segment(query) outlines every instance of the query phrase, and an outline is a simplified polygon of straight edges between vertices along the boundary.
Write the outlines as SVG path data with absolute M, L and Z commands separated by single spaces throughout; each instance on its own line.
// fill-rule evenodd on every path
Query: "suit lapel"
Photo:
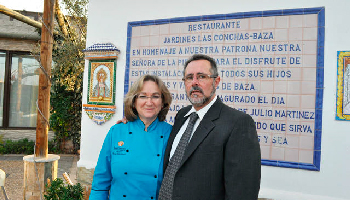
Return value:
M 216 102 L 215 102 L 204 116 L 203 120 L 200 123 L 195 132 L 194 132 L 189 144 L 188 145 L 185 152 L 181 163 L 180 165 L 181 167 L 185 161 L 186 163 L 186 161 L 202 142 L 213 128 L 216 126 L 213 122 L 215 120 L 220 116 L 221 109 L 223 105 L 223 104 L 219 98 L 217 98 Z

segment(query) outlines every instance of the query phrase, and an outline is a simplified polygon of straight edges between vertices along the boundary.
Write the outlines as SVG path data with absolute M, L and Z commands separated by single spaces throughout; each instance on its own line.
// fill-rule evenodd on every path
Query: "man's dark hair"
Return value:
M 200 60 L 205 60 L 209 61 L 211 66 L 210 71 L 212 74 L 213 75 L 219 76 L 218 75 L 217 65 L 215 61 L 212 57 L 206 55 L 200 54 L 195 54 L 189 58 L 186 62 L 184 68 L 183 74 L 185 74 L 185 70 L 186 70 L 188 64 L 193 61 Z

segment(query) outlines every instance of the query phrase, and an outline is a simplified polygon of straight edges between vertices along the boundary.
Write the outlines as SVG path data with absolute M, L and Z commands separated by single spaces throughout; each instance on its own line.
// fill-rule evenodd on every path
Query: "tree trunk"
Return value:
M 43 17 L 45 26 L 43 26 L 41 34 L 41 51 L 40 56 L 41 60 L 41 64 L 44 69 L 40 71 L 39 80 L 38 108 L 36 132 L 35 157 L 47 157 L 48 153 L 48 131 L 49 125 L 50 103 L 50 96 L 51 82 L 50 78 L 51 74 L 52 56 L 53 37 L 52 32 L 54 24 L 53 22 L 54 16 L 54 0 L 45 0 L 44 7 L 44 13 Z
M 59 5 L 59 0 L 55 0 L 55 14 L 58 24 L 60 28 L 60 29 L 66 38 L 68 37 L 68 33 L 67 26 L 65 21 L 65 17 L 61 11 Z

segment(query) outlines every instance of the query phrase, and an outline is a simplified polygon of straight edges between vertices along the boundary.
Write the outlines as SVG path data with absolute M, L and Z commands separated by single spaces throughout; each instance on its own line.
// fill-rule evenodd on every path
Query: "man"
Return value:
M 219 200 L 223 199 L 236 200 L 257 200 L 260 187 L 261 165 L 260 149 L 254 121 L 249 115 L 227 106 L 216 96 L 216 89 L 220 81 L 215 60 L 208 56 L 204 55 L 193 55 L 186 63 L 184 67 L 184 79 L 186 94 L 192 105 L 184 108 L 177 113 L 174 124 L 165 153 L 164 164 L 164 178 L 159 195 L 159 200 Z M 185 146 L 184 154 L 176 154 L 178 144 L 180 146 L 182 136 L 186 132 L 191 132 L 190 139 L 184 139 L 189 141 Z M 193 131 L 186 130 L 189 119 L 189 115 L 195 111 L 199 118 L 194 122 Z M 182 160 L 178 164 L 171 158 L 174 154 Z

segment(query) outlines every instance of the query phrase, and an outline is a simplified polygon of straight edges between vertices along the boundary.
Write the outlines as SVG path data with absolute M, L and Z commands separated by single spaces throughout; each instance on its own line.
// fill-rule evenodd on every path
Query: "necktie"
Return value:
M 173 188 L 174 178 L 177 171 L 179 167 L 189 140 L 195 123 L 198 118 L 198 116 L 196 112 L 192 112 L 194 113 L 191 113 L 189 122 L 185 131 L 182 136 L 168 165 L 165 172 L 164 177 L 159 193 L 159 200 L 171 200 L 172 198 Z

